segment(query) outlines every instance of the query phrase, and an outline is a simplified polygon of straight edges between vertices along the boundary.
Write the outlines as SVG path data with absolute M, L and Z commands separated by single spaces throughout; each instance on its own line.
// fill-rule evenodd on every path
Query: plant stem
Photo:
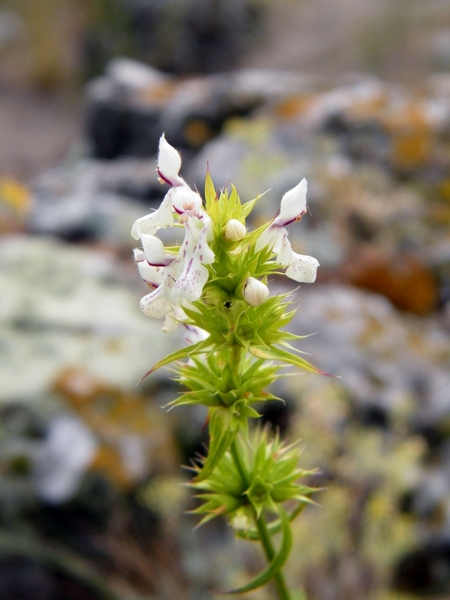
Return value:
M 241 360 L 242 351 L 242 347 L 238 345 L 233 345 L 231 348 L 231 358 L 230 363 L 236 375 L 238 374 Z
M 269 563 L 273 560 L 275 553 L 270 534 L 266 523 L 263 514 L 258 519 L 255 512 L 254 518 L 264 552 Z M 236 438 L 232 443 L 230 449 L 235 464 L 245 485 L 249 484 L 245 466 L 242 460 L 239 447 Z M 273 581 L 278 594 L 279 600 L 292 600 L 282 573 L 280 571 L 274 576 Z M 242 354 L 242 346 L 234 345 L 231 349 L 230 363 L 235 373 L 238 373 Z
M 275 555 L 275 552 L 267 525 L 262 514 L 258 520 L 255 513 L 254 517 L 261 543 L 268 562 L 272 561 Z M 273 581 L 278 594 L 279 600 L 291 600 L 291 597 L 282 573 L 279 571 L 274 577 Z M 230 448 L 233 459 L 244 483 L 248 484 L 247 474 L 240 455 L 239 447 L 236 440 L 232 444 Z
M 261 543 L 263 547 L 266 557 L 269 562 L 273 560 L 275 553 L 269 531 L 262 513 L 259 519 L 257 519 L 255 514 L 255 521 L 259 534 Z M 280 600 L 291 600 L 291 597 L 282 573 L 280 570 L 274 577 L 273 581 L 277 591 Z
M 230 448 L 233 459 L 238 470 L 241 476 L 243 483 L 248 486 L 248 480 L 246 471 L 242 460 L 240 455 L 240 451 L 236 439 L 232 443 Z

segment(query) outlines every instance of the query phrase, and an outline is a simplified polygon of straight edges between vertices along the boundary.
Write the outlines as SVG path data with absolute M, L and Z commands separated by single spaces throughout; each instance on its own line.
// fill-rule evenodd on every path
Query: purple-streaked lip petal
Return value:
M 167 178 L 166 178 L 160 170 L 161 169 L 157 169 L 157 171 L 159 178 L 169 185 L 172 186 L 173 186 L 173 183 Z

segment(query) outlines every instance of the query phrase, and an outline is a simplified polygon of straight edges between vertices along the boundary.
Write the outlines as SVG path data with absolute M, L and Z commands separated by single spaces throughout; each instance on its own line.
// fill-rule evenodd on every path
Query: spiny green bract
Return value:
M 298 468 L 300 452 L 298 445 L 285 446 L 278 436 L 270 438 L 267 429 L 258 429 L 251 437 L 251 442 L 246 442 L 240 437 L 236 443 L 240 456 L 239 467 L 229 448 L 209 476 L 201 481 L 195 481 L 189 485 L 201 492 L 196 497 L 203 502 L 193 513 L 203 516 L 200 525 L 219 515 L 228 515 L 232 524 L 237 517 L 244 525 L 246 516 L 249 524 L 265 510 L 278 515 L 280 505 L 289 500 L 296 501 L 302 506 L 312 501 L 308 497 L 316 490 L 297 482 L 300 478 L 311 474 L 315 471 L 305 471 Z M 245 536 L 245 527 L 240 524 L 237 528 L 243 530 Z M 201 473 L 201 465 L 194 470 Z M 292 514 L 298 514 L 298 509 Z
M 277 398 L 265 391 L 266 387 L 279 377 L 277 373 L 279 368 L 262 360 L 253 360 L 248 357 L 244 358 L 239 369 L 233 370 L 230 364 L 230 352 L 223 351 L 215 355 L 211 354 L 203 360 L 194 356 L 191 363 L 181 364 L 177 367 L 178 380 L 190 390 L 171 402 L 169 406 L 188 404 L 202 404 L 208 407 L 216 407 L 225 406 L 232 409 L 239 400 L 247 405 L 260 401 L 264 401 Z

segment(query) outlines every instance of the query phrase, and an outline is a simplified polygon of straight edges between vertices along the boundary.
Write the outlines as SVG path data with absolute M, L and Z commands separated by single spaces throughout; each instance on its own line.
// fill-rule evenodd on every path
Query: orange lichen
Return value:
M 317 95 L 311 94 L 294 95 L 289 97 L 280 102 L 275 108 L 275 116 L 284 120 L 291 120 L 300 115 L 302 115 L 312 107 L 317 99 Z
M 383 295 L 389 299 L 394 305 L 400 309 L 420 315 L 428 314 L 436 309 L 438 302 L 438 287 L 434 277 L 427 267 L 415 256 L 403 254 L 392 255 L 373 248 L 359 248 L 352 256 L 351 266 L 346 267 L 343 271 L 343 275 L 346 280 L 357 286 Z
M 2 177 L 0 180 L 0 232 L 14 231 L 23 227 L 24 221 L 31 207 L 31 196 L 28 188 L 15 179 L 8 177 Z
M 423 166 L 430 160 L 433 147 L 433 132 L 431 126 L 427 121 L 425 113 L 420 104 L 411 102 L 405 106 L 391 110 L 386 116 L 384 120 L 384 124 L 391 137 L 391 159 L 396 168 L 411 170 Z

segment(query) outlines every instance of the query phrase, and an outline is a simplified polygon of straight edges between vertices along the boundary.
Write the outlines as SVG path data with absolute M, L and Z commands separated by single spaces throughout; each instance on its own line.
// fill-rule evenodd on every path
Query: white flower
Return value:
M 186 316 L 182 308 L 188 303 L 199 299 L 209 274 L 205 265 L 214 262 L 214 254 L 207 243 L 211 230 L 211 219 L 203 209 L 201 196 L 192 190 L 178 174 L 181 166 L 181 156 L 162 136 L 160 140 L 158 160 L 158 173 L 161 181 L 172 185 L 156 211 L 137 220 L 134 224 L 131 232 L 133 237 L 141 241 L 143 250 L 135 249 L 135 258 L 141 276 L 153 290 L 141 299 L 141 310 L 148 316 L 158 319 L 165 318 L 164 331 L 172 331 Z M 177 255 L 166 251 L 161 240 L 155 236 L 158 230 L 175 224 L 174 214 L 178 216 L 178 223 L 185 227 L 185 236 Z
M 257 306 L 261 304 L 268 298 L 269 294 L 269 289 L 264 283 L 253 277 L 249 277 L 246 281 L 244 285 L 243 292 L 243 296 L 247 303 L 253 306 Z
M 294 252 L 288 239 L 288 232 L 286 227 L 291 224 L 302 219 L 307 210 L 306 193 L 307 195 L 307 183 L 306 179 L 302 179 L 298 185 L 285 193 L 281 201 L 280 210 L 268 228 L 263 231 L 256 243 L 256 250 L 259 251 L 266 247 L 270 247 L 277 256 L 276 260 L 279 265 L 287 266 L 286 275 L 298 282 L 311 283 L 315 281 L 317 269 L 320 264 L 315 258 L 298 254 Z
M 307 203 L 306 199 L 307 191 L 307 182 L 304 177 L 297 186 L 285 193 L 281 200 L 279 212 L 275 218 L 272 225 L 283 227 L 285 227 L 293 222 L 301 220 L 302 216 L 307 212 Z

